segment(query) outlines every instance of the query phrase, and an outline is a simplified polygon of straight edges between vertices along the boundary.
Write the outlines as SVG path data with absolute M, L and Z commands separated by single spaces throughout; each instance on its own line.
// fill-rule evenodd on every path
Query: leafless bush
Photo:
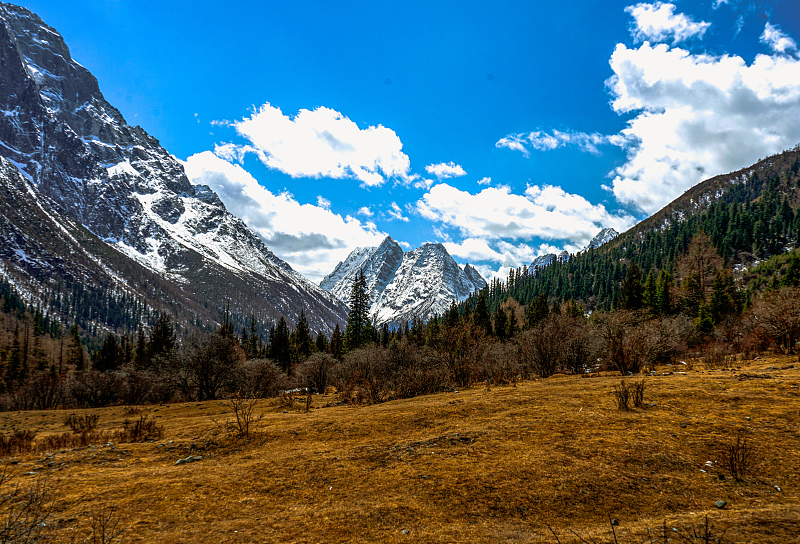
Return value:
M 600 337 L 601 351 L 609 366 L 620 372 L 622 375 L 635 374 L 641 370 L 645 356 L 644 345 L 646 333 L 639 325 L 643 322 L 644 314 L 640 312 L 625 310 L 616 311 L 599 314 L 595 317 L 594 323 Z
M 768 291 L 759 299 L 755 302 L 749 315 L 750 324 L 758 337 L 771 341 L 780 349 L 787 353 L 794 349 L 795 344 L 800 336 L 800 287 L 783 287 L 776 291 Z
M 642 354 L 642 366 L 651 372 L 659 365 L 664 365 L 673 361 L 684 351 L 693 330 L 693 323 L 691 319 L 683 315 L 672 317 L 666 317 L 644 321 L 638 325 L 634 334 L 635 342 L 639 344 Z
M 714 370 L 728 367 L 729 361 L 729 357 L 725 348 L 719 345 L 712 345 L 703 350 L 702 359 L 704 366 L 707 370 Z
M 124 380 L 122 374 L 118 372 L 101 372 L 94 370 L 83 370 L 75 373 L 68 382 L 68 388 L 71 396 L 76 404 L 80 407 L 86 407 L 95 408 L 108 406 L 120 401 L 120 393 L 124 387 Z
M 81 433 L 95 430 L 99 421 L 99 415 L 95 414 L 90 414 L 78 415 L 74 413 L 67 415 L 64 419 L 64 424 L 70 428 L 73 433 Z
M 278 406 L 283 409 L 289 410 L 294 408 L 295 404 L 296 396 L 293 392 L 289 391 L 285 391 L 278 395 Z
M 631 387 L 632 393 L 632 400 L 634 407 L 642 407 L 644 400 L 644 393 L 646 388 L 646 384 L 645 380 L 641 380 L 641 381 L 633 383 Z
M 268 359 L 250 359 L 241 364 L 238 370 L 239 378 L 236 385 L 240 394 L 249 398 L 268 398 L 278 396 L 280 392 L 288 389 L 292 386 L 287 376 L 274 362 Z
M 110 544 L 117 542 L 124 530 L 119 526 L 120 520 L 120 516 L 113 506 L 101 506 L 88 514 L 90 529 L 89 537 L 84 541 L 88 544 Z
M 32 544 L 47 541 L 46 533 L 52 514 L 49 489 L 43 480 L 38 480 L 29 485 L 24 486 L 14 482 L 14 475 L 4 466 L 0 476 L 0 533 L 0 544 Z
M 633 387 L 628 385 L 623 378 L 619 385 L 615 385 L 613 390 L 617 405 L 620 410 L 628 410 L 630 401 L 633 394 Z
M 756 449 L 750 441 L 742 433 L 738 433 L 735 440 L 723 445 L 720 450 L 720 463 L 729 473 L 732 478 L 739 482 L 743 481 L 748 474 L 754 469 L 758 461 L 758 457 Z
M 255 410 L 259 400 L 255 398 L 247 398 L 237 395 L 222 404 L 229 409 L 233 416 L 232 420 L 227 421 L 222 425 L 228 433 L 239 438 L 250 439 L 252 434 L 254 425 L 263 417 L 263 414 L 256 414 Z
M 11 456 L 18 453 L 26 453 L 32 450 L 35 437 L 35 432 L 28 430 L 15 430 L 8 434 L 0 434 L 0 455 L 5 456 Z M 2 480 L 0 477 L 0 484 Z
M 65 402 L 65 390 L 63 380 L 59 375 L 46 372 L 35 372 L 27 381 L 13 389 L 10 393 L 4 396 L 2 404 L 5 410 L 46 410 L 58 408 Z
M 665 521 L 658 532 L 652 530 L 648 528 L 644 536 L 644 540 L 639 540 L 642 536 L 636 537 L 630 543 L 635 544 L 669 544 L 673 543 L 696 544 L 727 544 L 731 541 L 724 539 L 725 531 L 720 532 L 713 524 L 706 515 L 704 521 L 670 528 Z M 605 540 L 597 540 L 593 537 L 588 535 L 582 536 L 574 530 L 568 528 L 568 532 L 584 544 L 623 544 L 616 532 L 615 521 L 609 518 L 610 535 Z M 550 525 L 545 524 L 557 544 L 562 542 L 556 532 Z
M 388 393 L 385 380 L 386 368 L 383 350 L 374 346 L 354 350 L 347 353 L 342 361 L 334 368 L 333 383 L 343 400 L 353 403 L 376 403 L 385 400 Z
M 469 385 L 474 375 L 474 369 L 479 366 L 485 355 L 488 345 L 483 329 L 468 323 L 461 323 L 457 325 L 443 327 L 441 332 L 439 345 L 436 354 L 439 366 L 448 372 L 448 381 L 459 387 L 465 387 Z
M 143 442 L 149 440 L 157 439 L 162 437 L 164 432 L 164 426 L 159 424 L 153 419 L 149 419 L 147 415 L 142 415 L 137 421 L 124 420 L 122 431 L 117 433 L 117 439 L 121 442 Z
M 327 353 L 314 353 L 304 362 L 297 368 L 296 372 L 299 384 L 303 387 L 308 388 L 310 392 L 315 392 L 323 395 L 328 384 L 333 367 L 337 364 L 337 360 Z
M 526 376 L 533 375 L 544 378 L 548 377 L 555 373 L 559 365 L 560 352 L 566 338 L 566 332 L 555 318 L 550 318 L 538 323 L 532 328 L 522 333 L 517 343 L 519 352 L 520 365 Z
M 485 354 L 482 360 L 473 370 L 473 383 L 490 381 L 496 384 L 508 384 L 515 383 L 519 378 L 522 372 L 520 367 L 518 353 L 518 347 L 512 343 L 495 343 L 488 346 Z

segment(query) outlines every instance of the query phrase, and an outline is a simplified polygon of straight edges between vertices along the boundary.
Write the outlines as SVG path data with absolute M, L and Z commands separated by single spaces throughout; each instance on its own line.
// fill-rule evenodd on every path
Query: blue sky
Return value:
M 533 2 L 211 2 L 100 0 L 31 0 L 23 3 L 63 35 L 74 58 L 97 76 L 102 92 L 130 123 L 140 125 L 185 163 L 190 179 L 213 186 L 231 211 L 246 220 L 278 255 L 316 282 L 358 245 L 376 245 L 387 233 L 410 249 L 426 242 L 443 242 L 459 263 L 473 262 L 487 278 L 531 262 L 536 255 L 561 249 L 578 250 L 602 227 L 628 228 L 703 179 L 733 170 L 800 143 L 800 6 L 796 0 L 651 3 L 577 1 L 558 3 Z

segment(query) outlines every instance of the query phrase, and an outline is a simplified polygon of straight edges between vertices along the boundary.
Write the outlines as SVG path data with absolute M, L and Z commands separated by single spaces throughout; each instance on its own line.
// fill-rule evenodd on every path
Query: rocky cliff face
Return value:
M 391 326 L 398 326 L 415 318 L 427 319 L 448 309 L 452 301 L 462 301 L 473 292 L 486 286 L 486 282 L 474 268 L 468 265 L 462 270 L 441 244 L 426 244 L 417 249 L 404 253 L 400 247 L 391 237 L 387 237 L 380 246 L 373 248 L 358 248 L 319 284 L 344 301 L 349 300 L 352 286 L 360 270 L 364 272 L 371 303 L 370 313 L 377 326 L 387 323 Z
M 313 328 L 326 331 L 346 317 L 346 308 L 334 297 L 303 278 L 273 254 L 243 222 L 230 214 L 209 187 L 192 185 L 184 173 L 182 165 L 141 128 L 129 126 L 118 111 L 105 100 L 94 77 L 70 57 L 69 50 L 59 34 L 26 9 L 0 3 L 0 155 L 8 160 L 4 167 L 17 169 L 46 209 L 79 225 L 122 255 L 190 292 L 201 293 L 217 306 L 230 299 L 242 312 L 256 312 L 272 319 L 282 314 L 293 320 L 304 308 Z M 122 276 L 115 280 L 135 286 L 137 279 Z

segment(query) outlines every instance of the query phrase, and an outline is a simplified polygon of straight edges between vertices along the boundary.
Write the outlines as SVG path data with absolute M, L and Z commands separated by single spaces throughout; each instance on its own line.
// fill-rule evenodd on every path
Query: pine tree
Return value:
M 643 299 L 643 306 L 654 315 L 659 313 L 657 301 L 657 288 L 655 276 L 652 268 L 648 273 L 644 286 Z
M 334 330 L 332 334 L 330 346 L 331 351 L 331 355 L 338 360 L 342 360 L 343 356 L 343 340 L 339 325 L 337 322 Z
M 628 267 L 626 276 L 622 283 L 621 289 L 622 307 L 629 310 L 637 310 L 641 308 L 643 304 L 644 290 L 641 281 L 643 274 L 635 262 L 631 262 Z
M 103 372 L 116 370 L 120 365 L 122 357 L 122 352 L 113 333 L 109 333 L 103 345 L 97 354 L 94 361 L 94 369 Z
M 295 344 L 297 352 L 300 357 L 300 360 L 304 360 L 310 356 L 312 351 L 312 344 L 309 326 L 303 310 L 302 308 L 295 333 Z
M 492 335 L 492 326 L 487 304 L 486 296 L 484 291 L 482 291 L 478 298 L 478 300 L 472 314 L 473 322 L 476 326 L 484 330 L 487 335 Z
M 367 291 L 366 281 L 362 270 L 360 270 L 351 290 L 349 310 L 345 331 L 344 338 L 345 349 L 349 351 L 360 347 L 367 342 L 368 327 L 370 326 L 368 314 L 369 308 L 369 297 Z
M 546 296 L 542 293 L 538 294 L 525 309 L 525 327 L 530 328 L 547 318 L 549 314 L 549 309 Z
M 287 324 L 283 316 L 281 316 L 275 328 L 270 340 L 270 357 L 282 368 L 284 372 L 289 372 L 291 361 L 291 355 L 290 332 Z
M 83 370 L 85 365 L 84 350 L 78 328 L 78 324 L 74 324 L 70 331 L 70 337 L 71 343 L 68 354 L 67 363 L 69 365 L 73 365 L 77 371 Z

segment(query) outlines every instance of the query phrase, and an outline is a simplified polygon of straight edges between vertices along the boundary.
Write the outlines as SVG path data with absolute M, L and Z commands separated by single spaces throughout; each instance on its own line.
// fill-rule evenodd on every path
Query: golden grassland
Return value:
M 84 529 L 85 515 L 102 505 L 113 506 L 123 528 L 121 542 L 219 543 L 250 542 L 312 543 L 331 542 L 555 542 L 550 525 L 563 543 L 580 541 L 576 535 L 604 542 L 611 541 L 610 517 L 620 521 L 614 528 L 621 543 L 646 541 L 646 530 L 694 527 L 707 515 L 718 529 L 727 529 L 724 542 L 781 543 L 800 541 L 800 367 L 795 358 L 773 357 L 742 364 L 734 369 L 711 371 L 698 366 L 679 373 L 638 378 L 646 381 L 645 406 L 625 411 L 617 408 L 612 391 L 620 376 L 581 377 L 563 376 L 505 386 L 479 387 L 369 406 L 336 406 L 334 396 L 314 396 L 310 412 L 299 402 L 290 410 L 266 400 L 257 408 L 264 415 L 250 441 L 230 437 L 218 423 L 231 416 L 222 401 L 140 407 L 165 427 L 164 437 L 154 442 L 95 446 L 16 456 L 11 466 L 21 484 L 43 477 L 51 488 L 59 527 L 57 541 L 70 542 Z M 32 429 L 40 436 L 65 432 L 64 411 L 0 413 L 2 430 Z M 757 463 L 742 482 L 735 482 L 721 466 L 721 448 L 741 433 L 755 446 Z M 132 411 L 127 406 L 74 412 L 100 414 L 100 430 L 119 430 Z M 191 454 L 203 460 L 174 465 Z M 714 507 L 717 499 L 728 502 L 724 509 Z

